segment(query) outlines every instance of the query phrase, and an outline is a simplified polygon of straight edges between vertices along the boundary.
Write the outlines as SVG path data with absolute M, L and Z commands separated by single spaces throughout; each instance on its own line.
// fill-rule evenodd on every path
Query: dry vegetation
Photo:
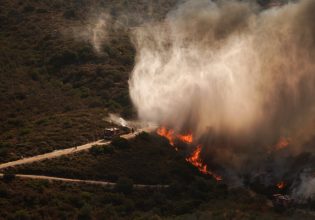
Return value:
M 101 54 L 96 53 L 89 41 L 75 40 L 74 35 L 64 33 L 71 32 L 72 28 L 84 26 L 93 12 L 98 11 L 108 11 L 114 16 L 120 16 L 123 8 L 144 13 L 149 10 L 147 1 L 139 1 L 132 4 L 125 1 L 68 1 L 56 0 L 52 1 L 20 0 L 3 0 L 0 6 L 0 43 L 1 47 L 0 56 L 0 92 L 0 101 L 1 105 L 0 114 L 1 125 L 0 136 L 0 161 L 8 161 L 24 156 L 33 155 L 59 148 L 63 148 L 86 142 L 92 139 L 106 125 L 102 120 L 108 112 L 116 112 L 131 118 L 134 114 L 129 98 L 127 81 L 133 64 L 134 50 L 125 32 L 115 32 L 111 33 L 108 41 L 102 45 Z M 156 17 L 160 14 L 152 12 Z
M 101 187 L 60 183 L 49 183 L 45 181 L 23 180 L 6 178 L 4 182 L 0 184 L 0 210 L 8 210 L 0 217 L 14 219 L 21 215 L 26 219 L 152 219 L 174 219 L 176 215 L 178 219 L 298 219 L 311 219 L 310 216 L 289 209 L 284 213 L 279 214 L 275 213 L 264 196 L 256 195 L 244 189 L 228 189 L 223 183 L 219 184 L 212 178 L 202 175 L 193 167 L 189 164 L 167 143 L 166 139 L 142 133 L 135 140 L 122 144 L 123 140 L 115 140 L 111 146 L 100 146 L 93 148 L 88 152 L 52 160 L 45 161 L 34 164 L 11 169 L 9 173 L 13 172 L 51 175 L 63 177 L 117 181 L 118 185 L 112 191 Z M 136 190 L 132 188 L 132 183 L 143 183 L 152 184 L 163 183 L 171 185 L 168 189 L 154 190 Z M 12 204 L 17 204 L 13 211 Z
M 102 45 L 102 53 L 98 55 L 88 41 L 75 40 L 64 30 L 84 24 L 92 11 L 107 11 L 118 18 L 126 9 L 142 16 L 146 20 L 163 17 L 168 9 L 175 5 L 176 1 L 161 0 L 157 1 L 136 0 L 131 2 L 126 0 L 72 0 L 68 1 L 62 0 L 2 0 L 0 6 L 0 122 L 0 162 L 7 161 L 85 143 L 100 137 L 102 129 L 108 125 L 103 120 L 108 112 L 117 112 L 126 117 L 134 117 L 134 112 L 129 99 L 127 82 L 133 63 L 135 52 L 125 32 L 112 32 L 108 41 Z M 292 219 L 307 219 L 306 216 L 289 212 L 281 216 L 274 213 L 270 207 L 266 205 L 266 198 L 259 196 L 253 196 L 242 190 L 228 190 L 224 184 L 217 184 L 212 178 L 203 176 L 193 167 L 184 161 L 182 156 L 177 154 L 165 140 L 158 137 L 143 134 L 132 141 L 115 140 L 110 147 L 96 147 L 87 152 L 11 169 L 12 172 L 49 175 L 64 177 L 117 181 L 122 184 L 112 192 L 101 187 L 56 183 L 49 183 L 45 181 L 23 180 L 0 181 L 0 219 L 159 219 L 168 217 L 172 219 L 176 216 L 180 219 L 288 219 L 292 213 Z M 171 184 L 169 190 L 153 191 L 132 191 L 132 182 L 146 184 Z M 139 20 L 130 20 L 130 24 L 136 24 Z

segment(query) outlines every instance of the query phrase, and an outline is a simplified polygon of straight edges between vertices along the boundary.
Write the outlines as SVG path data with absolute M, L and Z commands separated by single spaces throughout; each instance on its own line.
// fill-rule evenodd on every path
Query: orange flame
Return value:
M 174 141 L 177 139 L 181 140 L 182 142 L 189 143 L 189 144 L 193 142 L 193 135 L 191 133 L 183 135 L 179 134 L 175 134 L 175 131 L 171 129 L 168 130 L 168 129 L 164 127 L 161 127 L 157 129 L 157 134 L 164 137 L 168 139 L 170 144 L 173 146 L 174 146 Z
M 285 182 L 282 181 L 280 182 L 276 185 L 278 189 L 282 189 L 286 186 Z
M 164 127 L 160 127 L 162 128 L 157 129 L 157 134 L 168 139 L 171 145 L 174 146 L 174 132 L 173 130 L 169 130 Z
M 175 131 L 171 129 L 168 130 L 168 129 L 164 127 L 161 127 L 157 129 L 157 134 L 168 139 L 169 143 L 173 146 L 174 146 L 176 151 L 178 151 L 178 149 L 174 144 L 175 140 L 177 139 L 181 140 L 181 141 L 189 144 L 193 143 L 193 135 L 190 133 L 182 135 L 183 134 L 175 134 Z M 190 163 L 194 166 L 197 167 L 200 172 L 207 175 L 211 175 L 212 177 L 218 181 L 222 181 L 222 177 L 207 169 L 207 165 L 203 163 L 200 157 L 201 149 L 201 145 L 199 145 L 190 157 L 186 158 L 186 161 Z
M 187 134 L 185 135 L 177 135 L 177 138 L 182 141 L 188 143 L 192 143 L 193 142 L 193 138 L 192 134 Z
M 275 146 L 276 150 L 280 150 L 285 148 L 288 147 L 289 143 L 290 145 L 290 139 L 282 137 L 281 137 L 278 142 Z
M 190 157 L 186 158 L 186 161 L 190 163 L 194 166 L 197 167 L 200 172 L 207 175 L 211 175 L 212 177 L 218 181 L 221 181 L 222 179 L 222 177 L 207 169 L 207 165 L 205 164 L 203 164 L 202 159 L 200 157 L 201 150 L 201 146 L 200 144 L 192 154 Z

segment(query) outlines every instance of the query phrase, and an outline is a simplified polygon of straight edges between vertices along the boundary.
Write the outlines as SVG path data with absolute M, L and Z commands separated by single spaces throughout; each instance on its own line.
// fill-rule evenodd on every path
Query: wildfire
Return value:
M 282 189 L 286 186 L 285 182 L 282 181 L 280 182 L 276 185 L 278 189 Z
M 207 169 L 207 165 L 203 163 L 202 159 L 200 157 L 201 150 L 201 146 L 200 144 L 192 154 L 190 157 L 186 158 L 186 161 L 190 163 L 194 166 L 197 167 L 200 172 L 207 175 L 210 175 L 218 181 L 221 181 L 222 179 L 222 177 Z
M 192 143 L 193 142 L 193 138 L 192 134 L 188 134 L 186 135 L 177 135 L 177 138 L 184 142 L 188 143 Z
M 171 145 L 174 146 L 174 130 L 169 130 L 164 127 L 160 127 L 162 128 L 157 129 L 157 134 L 164 137 L 168 139 Z
M 164 137 L 168 139 L 171 145 L 174 146 L 174 141 L 177 139 L 181 140 L 182 142 L 189 143 L 189 144 L 193 142 L 193 137 L 191 133 L 183 135 L 179 134 L 175 134 L 175 131 L 171 129 L 168 130 L 168 129 L 164 127 L 159 127 L 161 128 L 157 129 L 157 134 Z
M 189 144 L 193 143 L 193 136 L 191 133 L 185 134 L 176 134 L 174 130 L 165 128 L 166 127 L 161 127 L 157 129 L 157 134 L 168 139 L 169 143 L 173 146 L 174 146 L 176 151 L 178 151 L 178 149 L 175 145 L 174 143 L 176 139 Z M 209 170 L 208 169 L 206 164 L 204 164 L 200 156 L 201 150 L 201 145 L 199 145 L 190 157 L 186 158 L 186 161 L 190 163 L 194 166 L 197 167 L 200 172 L 207 175 L 211 175 L 212 177 L 218 181 L 222 181 L 222 177 Z
M 280 150 L 285 148 L 288 147 L 289 143 L 290 145 L 290 140 L 287 138 L 281 137 L 275 147 L 277 149 L 275 150 Z

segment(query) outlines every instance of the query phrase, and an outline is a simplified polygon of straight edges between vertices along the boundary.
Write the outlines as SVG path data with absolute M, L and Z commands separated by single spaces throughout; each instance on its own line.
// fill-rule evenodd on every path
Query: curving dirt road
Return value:
M 29 179 L 46 180 L 51 182 L 54 181 L 64 182 L 73 183 L 81 183 L 86 184 L 99 185 L 108 188 L 114 188 L 116 185 L 116 183 L 104 181 L 87 180 L 75 179 L 63 178 L 47 176 L 35 175 L 29 175 L 19 174 L 15 174 L 15 177 L 18 178 L 25 179 Z M 139 184 L 135 184 L 134 183 L 133 188 L 138 189 L 158 189 L 167 188 L 170 186 L 168 185 L 149 185 Z M 0 177 L 3 177 L 4 174 L 1 174 L 0 172 Z
M 99 140 L 94 142 L 93 142 L 79 146 L 55 151 L 48 153 L 31 157 L 25 158 L 18 160 L 0 164 L 0 169 L 2 169 L 19 165 L 36 162 L 37 161 L 59 157 L 65 155 L 71 154 L 90 149 L 92 146 L 97 145 L 106 145 L 110 143 L 111 142 L 103 142 L 103 140 Z
M 112 142 L 110 141 L 99 140 L 94 142 L 88 143 L 80 146 L 59 150 L 44 154 L 18 160 L 0 164 L 0 169 L 3 169 L 16 166 L 35 162 L 58 157 L 65 155 L 71 154 L 87 150 L 96 145 L 108 145 Z M 63 178 L 47 176 L 35 175 L 15 174 L 15 177 L 23 179 L 35 179 L 53 181 L 57 181 L 73 183 L 81 183 L 98 185 L 103 186 L 109 188 L 113 188 L 117 183 L 103 181 L 87 180 L 75 179 Z M 131 139 L 135 137 L 140 133 L 144 131 L 147 132 L 151 132 L 156 128 L 152 127 L 150 128 L 140 129 L 135 132 L 123 135 L 120 136 L 126 139 Z M 169 187 L 169 185 L 151 185 L 135 184 L 132 186 L 136 189 L 146 189 L 150 188 L 154 189 L 165 188 Z M 4 174 L 0 173 L 0 177 L 3 177 Z
M 94 142 L 88 143 L 83 145 L 65 149 L 53 151 L 54 152 L 47 153 L 40 155 L 35 156 L 26 158 L 1 164 L 0 165 L 0 169 L 2 169 L 17 166 L 19 165 L 31 163 L 44 160 L 46 159 L 50 159 L 58 157 L 65 155 L 71 154 L 87 150 L 96 145 L 106 145 L 110 144 L 110 141 L 99 140 Z M 156 128 L 150 127 L 152 128 L 146 128 L 137 130 L 136 132 L 123 135 L 120 137 L 127 139 L 131 139 L 135 137 L 138 134 L 144 131 L 146 132 L 150 132 L 154 130 Z

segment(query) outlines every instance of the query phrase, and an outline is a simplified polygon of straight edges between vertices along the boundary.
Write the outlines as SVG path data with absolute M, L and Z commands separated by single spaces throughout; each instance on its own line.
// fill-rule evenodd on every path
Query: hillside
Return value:
M 182 0 L 51 0 L 2 0 L 0 4 L 0 111 L 0 163 L 16 160 L 45 153 L 89 143 L 101 138 L 105 127 L 111 126 L 105 119 L 109 113 L 116 113 L 127 119 L 134 119 L 138 117 L 129 97 L 128 82 L 135 63 L 135 51 L 130 34 L 134 27 L 164 18 L 169 10 L 177 6 Z M 168 141 L 156 134 L 140 133 L 135 132 L 133 139 L 114 138 L 110 144 L 101 146 L 93 146 L 89 150 L 15 167 L 0 171 L 5 175 L 0 180 L 0 219 L 18 220 L 57 219 L 77 219 L 82 220 L 115 219 L 314 219 L 313 214 L 308 210 L 315 210 L 315 203 L 311 201 L 304 206 L 278 210 L 274 208 L 270 199 L 266 194 L 254 192 L 246 187 L 232 188 L 224 181 L 214 179 L 212 175 L 201 172 L 187 160 L 188 151 L 175 151 Z M 81 180 L 77 183 L 22 179 L 13 174 L 30 174 Z M 83 180 L 94 180 L 109 181 L 116 186 L 112 189 L 101 186 L 85 184 Z M 135 188 L 134 184 L 158 185 L 163 184 L 169 187 L 140 190 Z M 266 9 L 272 0 L 257 0 Z M 301 171 L 296 166 L 296 173 Z
M 0 214 L 0 218 L 13 219 L 22 216 L 27 219 L 120 219 L 265 219 L 311 219 L 312 216 L 301 211 L 291 210 L 281 213 L 274 212 L 271 202 L 265 196 L 259 195 L 247 189 L 242 188 L 228 189 L 226 184 L 216 182 L 212 177 L 203 175 L 194 167 L 185 161 L 183 157 L 170 146 L 166 139 L 153 135 L 153 136 L 143 133 L 132 140 L 121 145 L 117 140 L 109 146 L 99 146 L 91 149 L 87 152 L 22 166 L 7 170 L 10 173 L 16 173 L 57 176 L 61 177 L 111 181 L 117 182 L 118 186 L 112 190 L 99 186 L 91 186 L 84 184 L 77 184 L 54 182 L 39 180 L 22 180 L 18 178 L 12 179 L 5 178 L 0 184 L 0 210 L 7 210 Z M 168 184 L 170 188 L 162 189 L 143 190 L 132 189 L 132 184 Z M 13 204 L 17 204 L 14 210 L 12 208 Z
M 130 4 L 125 1 L 35 1 L 3 0 L 0 6 L 0 43 L 1 47 L 0 56 L 0 74 L 1 86 L 0 101 L 1 105 L 0 118 L 2 124 L 0 132 L 0 161 L 9 161 L 23 156 L 27 156 L 85 143 L 98 137 L 106 124 L 102 119 L 110 112 L 120 113 L 127 118 L 135 115 L 130 102 L 127 81 L 133 65 L 134 49 L 127 36 L 127 29 L 122 29 L 110 32 L 107 41 L 101 45 L 101 51 L 97 52 L 89 40 L 81 37 L 80 33 L 95 23 L 91 21 L 103 12 L 111 13 L 113 17 L 121 18 L 125 10 L 141 13 L 144 18 L 149 11 L 151 15 L 158 17 L 165 13 L 168 7 L 163 7 L 164 12 L 152 11 L 147 1 L 138 1 Z M 169 2 L 165 6 L 173 4 Z

